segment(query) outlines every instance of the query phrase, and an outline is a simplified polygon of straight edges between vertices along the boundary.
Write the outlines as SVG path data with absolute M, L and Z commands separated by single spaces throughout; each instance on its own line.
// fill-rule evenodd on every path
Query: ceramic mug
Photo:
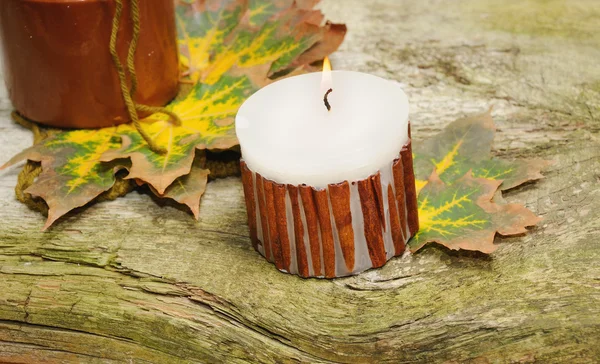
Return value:
M 114 0 L 0 0 L 0 34 L 4 65 L 4 77 L 9 96 L 16 110 L 28 119 L 51 126 L 70 128 L 94 128 L 115 125 L 130 121 L 122 96 L 118 75 L 109 51 L 109 43 L 116 4 Z M 177 95 L 179 77 L 174 5 L 174 0 L 140 0 L 140 35 L 135 60 L 139 86 L 134 98 L 137 103 L 161 107 Z M 124 6 L 118 36 L 117 50 L 122 63 L 126 63 L 127 52 L 132 35 L 129 0 L 123 0 Z

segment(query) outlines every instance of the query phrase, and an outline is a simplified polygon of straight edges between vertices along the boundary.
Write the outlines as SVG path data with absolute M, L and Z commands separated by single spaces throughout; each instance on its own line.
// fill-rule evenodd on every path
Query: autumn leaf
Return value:
M 518 160 L 510 161 L 491 157 L 491 151 L 496 129 L 490 111 L 485 113 L 456 120 L 447 126 L 444 130 L 434 137 L 414 144 L 414 161 L 417 189 L 421 189 L 426 185 L 429 175 L 435 170 L 440 179 L 447 184 L 452 184 L 470 171 L 475 178 L 485 178 L 502 182 L 500 189 L 506 190 L 517 186 L 525 182 L 542 178 L 540 171 L 549 164 L 546 160 Z
M 508 161 L 492 157 L 491 149 L 496 130 L 490 112 L 459 119 L 451 123 L 435 137 L 414 144 L 414 163 L 418 196 L 419 232 L 409 243 L 410 250 L 415 252 L 428 243 L 435 242 L 452 249 L 475 250 L 490 254 L 497 248 L 493 241 L 496 233 L 503 235 L 512 235 L 526 232 L 526 227 L 534 225 L 541 220 L 521 204 L 504 204 L 500 190 L 513 188 L 525 182 L 543 177 L 539 171 L 550 163 L 542 160 L 522 160 Z
M 502 182 L 484 178 L 474 178 L 470 172 L 450 185 L 446 184 L 438 178 L 437 174 L 433 173 L 419 195 L 419 218 L 420 228 L 418 233 L 409 243 L 409 248 L 414 252 L 423 247 L 426 243 L 435 242 L 454 250 L 462 249 L 467 250 L 474 250 L 489 254 L 497 249 L 494 240 L 496 233 L 506 236 L 525 233 L 528 226 L 533 226 L 541 220 L 525 207 L 519 204 L 499 204 L 493 201 L 496 192 Z
M 101 160 L 108 161 L 123 158 L 131 159 L 132 164 L 128 178 L 134 178 L 145 181 L 161 195 L 178 178 L 189 173 L 196 149 L 227 149 L 238 144 L 234 127 L 234 117 L 239 107 L 251 94 L 272 81 L 270 77 L 284 69 L 299 67 L 298 60 L 301 56 L 306 63 L 324 57 L 327 53 L 314 54 L 315 47 L 329 53 L 339 46 L 345 33 L 345 27 L 328 24 L 324 26 L 314 23 L 322 20 L 322 14 L 318 11 L 298 6 L 292 1 L 274 2 L 270 1 L 210 0 L 190 3 L 179 1 L 177 8 L 177 19 L 180 38 L 179 42 L 183 63 L 187 69 L 186 75 L 195 85 L 187 96 L 166 106 L 183 120 L 181 126 L 172 125 L 164 115 L 156 114 L 147 119 L 143 127 L 156 142 L 168 151 L 163 155 L 155 154 L 135 131 L 129 130 L 122 134 L 123 147 L 106 152 Z M 310 49 L 310 58 L 305 56 Z M 332 37 L 334 33 L 342 36 Z
M 41 162 L 42 172 L 30 187 L 23 191 L 34 196 L 43 198 L 49 207 L 47 220 L 43 228 L 45 230 L 59 218 L 66 213 L 75 208 L 83 206 L 103 192 L 111 188 L 115 182 L 115 173 L 129 164 L 125 161 L 114 161 L 110 163 L 100 163 L 100 158 L 104 152 L 120 145 L 120 139 L 117 134 L 117 130 L 129 127 L 125 126 L 106 128 L 92 131 L 84 130 L 59 133 L 17 155 L 4 165 L 2 169 L 26 159 L 32 161 Z
M 189 206 L 197 218 L 199 201 L 205 187 L 205 171 L 193 166 L 196 149 L 227 149 L 237 145 L 233 122 L 237 110 L 248 96 L 280 75 L 300 73 L 311 63 L 333 52 L 342 43 L 346 30 L 344 25 L 325 23 L 321 12 L 313 9 L 318 0 L 175 0 L 180 56 L 186 82 L 192 83 L 188 92 L 166 107 L 182 118 L 182 126 L 174 126 L 161 114 L 154 115 L 142 121 L 142 126 L 159 146 L 167 150 L 166 154 L 154 153 L 131 125 L 95 130 L 65 131 L 22 152 L 4 166 L 12 165 L 24 159 L 42 162 L 42 173 L 27 191 L 42 198 L 48 203 L 50 210 L 45 228 L 73 208 L 85 205 L 114 184 L 116 171 L 124 167 L 130 172 L 126 178 L 133 179 L 139 184 L 147 183 L 159 197 L 171 198 Z
M 209 0 L 193 2 L 188 4 L 180 2 L 177 7 L 177 20 L 180 50 L 183 65 L 187 68 L 187 75 L 193 83 L 201 79 L 204 83 L 213 84 L 224 74 L 235 68 L 246 69 L 245 73 L 258 72 L 258 81 L 263 83 L 265 78 L 282 69 L 299 67 L 321 59 L 339 47 L 346 31 L 345 26 L 328 23 L 322 27 L 323 16 L 321 11 L 311 9 L 319 1 L 303 1 L 297 2 L 290 0 L 280 1 L 256 0 L 245 1 L 237 0 Z M 315 48 L 319 48 L 321 52 L 315 53 Z M 295 61 L 301 58 L 301 63 Z M 258 66 L 256 71 L 251 70 Z
M 209 170 L 203 168 L 202 164 L 200 159 L 196 159 L 192 165 L 190 173 L 175 180 L 175 182 L 170 185 L 162 195 L 155 190 L 152 191 L 157 195 L 164 198 L 169 198 L 179 203 L 187 206 L 193 214 L 196 219 L 199 219 L 199 208 L 200 200 L 206 189 L 210 172 Z
M 161 195 L 175 179 L 189 173 L 196 149 L 227 149 L 238 144 L 233 125 L 235 114 L 243 102 L 255 88 L 245 76 L 237 77 L 223 76 L 217 84 L 210 85 L 198 83 L 184 99 L 171 104 L 168 108 L 179 115 L 183 125 L 175 127 L 167 120 L 159 115 L 146 119 L 143 127 L 159 145 L 163 145 L 167 151 L 164 155 L 153 152 L 135 129 L 126 130 L 120 134 L 123 139 L 123 147 L 105 152 L 102 160 L 107 161 L 122 158 L 130 158 L 132 163 L 128 178 L 135 178 L 147 182 Z

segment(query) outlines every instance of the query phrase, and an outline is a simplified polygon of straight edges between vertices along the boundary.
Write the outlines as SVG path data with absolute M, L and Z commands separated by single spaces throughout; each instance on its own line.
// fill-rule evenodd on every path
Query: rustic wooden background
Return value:
M 510 202 L 522 202 L 545 220 L 527 236 L 497 240 L 501 248 L 491 256 L 452 252 L 433 246 L 413 256 L 393 259 L 382 269 L 340 280 L 304 280 L 280 273 L 253 251 L 249 242 L 240 181 L 233 177 L 210 183 L 201 206 L 201 221 L 196 223 L 188 212 L 155 202 L 147 193 L 135 192 L 116 201 L 94 205 L 68 217 L 46 233 L 39 232 L 44 218 L 16 201 L 13 190 L 19 168 L 0 172 L 0 362 L 273 362 L 333 362 L 356 363 L 381 362 L 554 362 L 587 363 L 600 360 L 600 4 L 595 0 L 520 0 L 502 1 L 470 0 L 323 0 L 322 9 L 331 20 L 348 23 L 349 33 L 342 49 L 333 56 L 334 67 L 369 72 L 402 82 L 409 96 L 415 142 L 430 137 L 453 119 L 491 107 L 499 129 L 494 154 L 506 158 L 542 157 L 555 161 L 543 180 L 511 191 L 504 196 Z M 3 89 L 0 93 L 0 163 L 32 143 L 30 132 L 9 121 L 10 104 Z

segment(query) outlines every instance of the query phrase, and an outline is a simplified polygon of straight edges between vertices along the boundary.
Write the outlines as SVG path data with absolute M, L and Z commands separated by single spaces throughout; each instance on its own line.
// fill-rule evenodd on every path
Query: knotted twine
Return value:
M 166 149 L 158 145 L 152 138 L 142 127 L 140 123 L 137 111 L 154 113 L 162 113 L 167 115 L 171 118 L 171 122 L 177 126 L 181 125 L 181 119 L 174 113 L 163 107 L 156 107 L 134 103 L 133 98 L 137 90 L 138 84 L 135 68 L 135 55 L 140 32 L 140 27 L 139 0 L 130 0 L 130 10 L 131 20 L 133 28 L 132 37 L 128 51 L 127 60 L 127 67 L 131 82 L 131 88 L 128 89 L 125 71 L 117 53 L 117 37 L 123 8 L 123 4 L 122 0 L 115 0 L 116 4 L 115 14 L 113 18 L 111 35 L 110 40 L 110 52 L 118 74 L 123 98 L 126 105 L 129 116 L 135 127 L 146 142 L 151 150 L 157 153 L 163 154 L 167 153 Z

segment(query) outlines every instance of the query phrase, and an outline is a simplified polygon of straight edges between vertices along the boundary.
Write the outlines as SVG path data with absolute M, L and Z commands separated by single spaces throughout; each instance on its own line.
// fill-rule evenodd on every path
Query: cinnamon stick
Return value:
M 263 179 L 266 208 L 266 215 L 268 222 L 268 234 L 271 245 L 271 249 L 273 256 L 273 261 L 278 269 L 285 269 L 283 263 L 281 248 L 281 242 L 277 227 L 277 219 L 274 198 L 274 183 L 269 180 Z
M 273 262 L 273 258 L 269 236 L 269 231 L 267 217 L 267 209 L 265 201 L 264 184 L 264 180 L 260 174 L 256 172 L 256 179 L 258 199 L 259 211 L 261 218 L 261 227 L 265 257 L 268 261 Z
M 384 206 L 383 195 L 381 180 L 381 175 L 379 171 L 378 173 L 370 177 L 375 193 L 376 201 L 378 207 L 379 217 L 383 230 L 386 231 L 386 223 Z
M 404 182 L 406 190 L 406 202 L 408 214 L 408 224 L 410 232 L 410 236 L 414 236 L 419 230 L 417 197 L 415 183 L 415 178 L 412 160 L 412 144 L 410 139 L 401 152 L 401 157 L 404 169 Z
M 276 217 L 276 224 L 278 232 L 278 239 L 280 243 L 282 264 L 284 269 L 288 272 L 290 271 L 291 259 L 291 248 L 290 239 L 288 235 L 286 199 L 286 188 L 284 185 L 273 183 L 273 188 L 274 202 Z
M 296 250 L 295 254 L 296 254 L 298 269 L 298 274 L 303 277 L 309 277 L 309 270 L 306 252 L 306 247 L 304 241 L 304 227 L 302 221 L 299 200 L 299 191 L 298 187 L 291 185 L 287 186 L 291 202 L 293 219 Z
M 321 235 L 321 240 L 323 255 L 323 261 L 326 278 L 332 278 L 336 276 L 335 269 L 335 252 L 333 234 L 333 230 L 331 222 L 331 217 L 327 193 L 327 190 L 318 190 L 313 188 L 313 194 L 315 199 Z
M 403 253 L 405 249 L 405 240 L 403 235 L 397 207 L 397 202 L 394 195 L 391 183 L 388 187 L 388 203 L 390 214 L 390 227 L 395 250 L 394 256 L 399 255 Z
M 386 260 L 386 256 L 381 225 L 378 208 L 376 202 L 374 189 L 371 179 L 366 179 L 358 182 L 358 188 L 363 215 L 364 227 L 364 232 L 367 244 L 369 254 L 373 267 L 379 267 L 385 264 Z
M 332 210 L 341 247 L 346 267 L 349 272 L 354 271 L 355 253 L 355 239 L 352 224 L 352 218 L 350 202 L 350 190 L 349 183 L 347 181 L 337 184 L 332 184 L 328 187 L 331 203 Z
M 253 174 L 248 168 L 246 163 L 242 160 L 240 161 L 243 185 L 245 200 L 248 216 L 248 222 L 250 234 L 251 241 L 253 246 L 255 250 L 258 250 L 258 239 L 257 228 L 256 205 L 256 199 L 254 191 L 254 179 Z
M 401 228 L 403 237 L 403 240 L 407 241 L 409 239 L 410 235 L 407 229 L 407 211 L 405 191 L 404 175 L 404 170 L 402 160 L 401 158 L 397 158 L 394 162 L 392 167 L 396 200 L 397 204 L 400 223 Z
M 313 197 L 312 188 L 308 186 L 300 186 L 299 189 L 304 209 L 307 226 L 313 270 L 315 276 L 322 276 L 323 272 L 321 264 L 319 228 L 316 205 Z
M 394 255 L 401 255 L 405 250 L 407 240 L 418 231 L 417 200 L 412 162 L 412 147 L 409 139 L 398 157 L 391 163 L 392 179 L 389 184 L 383 185 L 380 171 L 362 181 L 352 182 L 358 186 L 358 195 L 353 197 L 350 181 L 328 185 L 327 189 L 317 189 L 310 186 L 281 185 L 266 179 L 249 169 L 245 162 L 241 161 L 246 207 L 248 211 L 248 223 L 252 242 L 255 248 L 263 252 L 268 261 L 274 262 L 278 269 L 290 272 L 292 260 L 296 262 L 297 274 L 304 277 L 315 276 L 330 278 L 384 265 L 387 260 L 384 238 L 389 228 L 394 247 Z M 356 240 L 366 241 L 370 262 L 356 257 Z M 362 216 L 353 216 L 353 203 L 360 203 L 360 210 L 355 212 L 362 213 L 363 228 L 359 232 L 354 229 L 353 220 Z M 345 269 L 335 265 L 345 264 Z M 351 201 L 358 196 L 358 201 Z M 335 255 L 341 252 L 342 257 Z

